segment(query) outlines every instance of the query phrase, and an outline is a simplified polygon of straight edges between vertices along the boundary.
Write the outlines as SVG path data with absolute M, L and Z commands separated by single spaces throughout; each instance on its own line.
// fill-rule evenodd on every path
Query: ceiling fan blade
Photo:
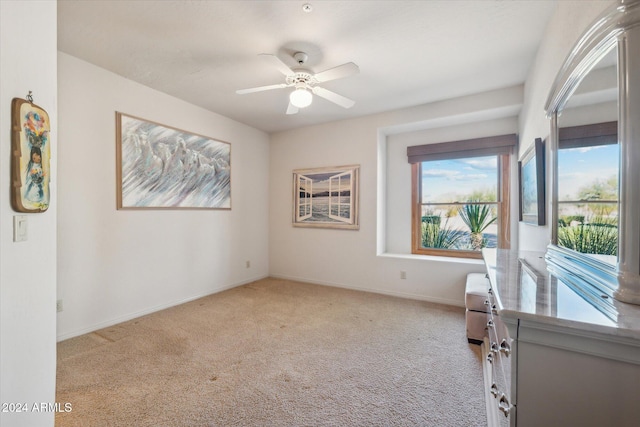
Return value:
M 327 70 L 323 71 L 314 75 L 315 79 L 319 82 L 324 82 L 328 81 L 342 78 L 350 76 L 359 73 L 359 68 L 354 62 L 349 62 Z
M 276 56 L 272 54 L 266 54 L 262 53 L 264 54 L 259 54 L 259 56 L 267 61 L 276 68 L 284 75 L 287 76 L 293 75 L 296 73 Z
M 289 103 L 286 113 L 288 115 L 297 114 L 299 110 L 298 107 L 294 106 L 293 104 Z
M 351 108 L 356 102 L 352 100 L 336 93 L 328 90 L 321 87 L 313 87 L 312 89 L 313 93 L 319 96 L 339 105 L 345 108 Z
M 263 91 L 275 89 L 284 88 L 288 86 L 287 84 L 283 83 L 281 84 L 277 84 L 273 85 L 263 86 L 252 88 L 237 90 L 236 93 L 239 94 L 245 94 Z

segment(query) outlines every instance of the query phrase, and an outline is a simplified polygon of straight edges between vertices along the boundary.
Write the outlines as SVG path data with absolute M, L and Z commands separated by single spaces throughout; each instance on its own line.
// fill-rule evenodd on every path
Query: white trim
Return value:
M 581 36 L 565 60 L 555 79 L 545 105 L 545 111 L 549 119 L 557 112 L 561 112 L 568 100 L 575 91 L 587 73 L 613 48 L 617 45 L 620 35 L 637 25 L 637 20 L 640 13 L 640 4 L 635 0 L 618 0 L 597 17 L 591 26 Z
M 559 326 L 544 324 L 520 318 L 517 341 L 521 343 L 527 343 L 545 346 L 623 362 L 640 365 L 640 344 L 637 340 L 613 335 L 605 335 L 594 332 L 578 330 Z
M 439 304 L 464 308 L 464 296 L 463 294 L 461 300 L 454 300 L 443 298 L 430 297 L 418 294 L 399 292 L 393 292 L 348 285 L 333 282 L 321 281 L 294 276 L 280 275 L 273 275 L 273 274 L 268 277 L 279 279 L 290 280 L 305 283 L 339 288 L 359 291 L 407 299 L 429 302 Z
M 211 295 L 247 284 L 270 276 L 266 275 L 249 279 L 233 284 L 220 287 L 215 289 L 210 292 L 204 294 L 196 295 L 180 300 L 156 306 L 132 313 L 117 317 L 66 333 L 57 336 L 57 342 L 63 341 L 75 337 L 89 333 L 143 316 L 202 298 Z
M 352 224 L 354 212 L 350 208 L 353 204 L 351 199 L 355 193 L 354 188 L 355 184 L 355 180 L 353 175 L 353 171 L 346 171 L 329 177 L 329 210 L 328 214 L 329 218 L 342 222 Z M 349 203 L 341 202 L 342 197 L 340 194 L 344 188 L 348 188 L 350 192 Z M 340 216 L 341 209 L 345 205 L 349 207 L 349 218 L 346 218 Z M 342 181 L 342 177 L 346 176 L 350 176 L 350 185 L 347 187 L 343 187 Z M 338 215 L 332 215 L 332 208 L 334 204 L 334 199 L 338 199 L 335 203 L 338 207 Z M 337 189 L 338 195 L 336 198 L 332 195 L 334 191 L 333 186 L 334 180 L 337 180 Z
M 470 264 L 475 265 L 482 266 L 480 272 L 485 272 L 486 274 L 486 269 L 484 267 L 484 262 L 482 259 L 453 257 L 441 256 L 421 255 L 415 254 L 406 254 L 386 253 L 386 252 L 375 255 L 378 257 L 410 260 L 433 261 L 449 263 Z
M 313 206 L 313 181 L 309 178 L 303 175 L 299 175 L 297 180 L 296 187 L 297 197 L 294 198 L 296 204 L 296 213 L 297 221 L 301 221 L 306 219 L 311 218 L 312 214 Z M 304 189 L 305 197 L 300 199 L 299 195 L 301 190 L 301 181 L 304 182 Z M 303 206 L 304 213 L 300 216 L 300 210 Z M 309 193 L 309 197 L 305 196 Z

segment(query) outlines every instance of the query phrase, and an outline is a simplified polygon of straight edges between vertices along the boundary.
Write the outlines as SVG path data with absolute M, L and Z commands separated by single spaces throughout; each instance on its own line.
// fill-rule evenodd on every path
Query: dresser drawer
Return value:
M 498 314 L 494 293 L 490 291 L 487 296 L 488 317 L 487 324 L 487 338 L 485 342 L 487 354 L 487 368 L 489 372 L 488 378 L 490 379 L 488 404 L 493 407 L 493 425 L 507 426 L 513 424 L 515 408 L 515 396 L 511 393 L 512 359 L 511 346 L 513 341 L 506 326 Z
M 510 356 L 506 354 L 503 346 L 501 349 L 498 331 L 499 327 L 489 327 L 489 342 L 488 357 L 492 372 L 491 373 L 492 382 L 490 391 L 499 412 L 498 418 L 507 417 L 510 415 L 513 403 L 511 392 L 511 363 Z M 496 325 L 501 323 L 498 316 L 494 316 L 492 320 Z

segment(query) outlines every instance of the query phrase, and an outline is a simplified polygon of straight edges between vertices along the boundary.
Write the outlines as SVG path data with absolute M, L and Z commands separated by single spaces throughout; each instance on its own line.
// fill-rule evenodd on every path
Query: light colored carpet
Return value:
M 72 412 L 56 414 L 56 426 L 485 426 L 486 421 L 479 347 L 466 343 L 464 309 L 367 293 L 277 279 L 265 279 L 111 327 L 58 343 L 57 402 L 72 403 Z

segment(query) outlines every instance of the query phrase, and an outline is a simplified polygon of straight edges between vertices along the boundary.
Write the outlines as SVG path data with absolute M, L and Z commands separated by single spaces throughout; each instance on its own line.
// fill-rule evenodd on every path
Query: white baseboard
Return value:
M 249 283 L 269 277 L 281 279 L 297 281 L 305 283 L 321 285 L 379 294 L 408 299 L 417 300 L 452 306 L 464 307 L 464 301 L 432 297 L 416 294 L 372 289 L 332 282 L 321 281 L 299 277 L 283 275 L 265 275 L 217 288 L 205 294 L 195 295 L 183 299 L 152 307 L 139 311 L 120 316 L 56 336 L 58 342 L 108 327 L 140 317 L 165 309 L 195 300 Z
M 455 300 L 428 296 L 417 294 L 380 290 L 348 285 L 340 283 L 321 281 L 292 276 L 282 275 L 274 275 L 272 274 L 268 277 L 297 281 L 305 283 L 322 285 L 360 291 L 373 293 L 391 296 L 408 299 L 417 300 L 458 307 L 465 307 L 464 300 L 464 295 L 462 295 L 460 300 Z
M 263 276 L 256 277 L 232 284 L 213 289 L 212 291 L 204 294 L 190 296 L 190 297 L 152 307 L 139 311 L 120 316 L 101 322 L 94 324 L 63 334 L 57 335 L 57 342 L 63 341 L 71 338 L 89 333 L 143 316 L 165 309 L 192 301 L 249 283 L 269 277 L 267 274 Z

